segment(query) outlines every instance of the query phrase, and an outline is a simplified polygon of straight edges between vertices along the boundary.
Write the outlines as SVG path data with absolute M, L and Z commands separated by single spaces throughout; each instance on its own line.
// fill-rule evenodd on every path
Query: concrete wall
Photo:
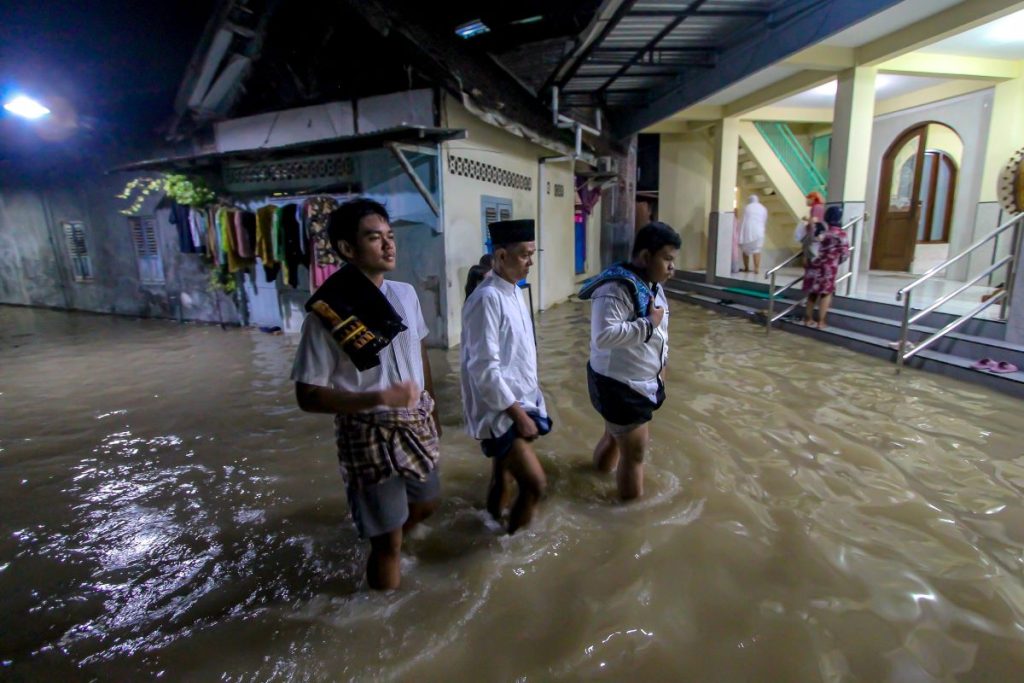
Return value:
M 713 147 L 711 139 L 703 132 L 681 134 L 661 134 L 659 174 L 660 179 L 658 213 L 659 219 L 676 229 L 682 237 L 682 248 L 676 263 L 677 268 L 684 270 L 700 270 L 705 268 L 708 233 L 708 219 L 711 203 L 711 180 L 713 173 Z
M 141 284 L 127 218 L 119 212 L 128 203 L 115 197 L 133 176 L 125 174 L 107 176 L 99 172 L 94 176 L 69 181 L 64 187 L 30 188 L 5 187 L 0 192 L 0 303 L 41 306 L 148 317 L 181 318 L 211 322 L 218 321 L 217 303 L 225 322 L 236 323 L 240 318 L 232 301 L 221 295 L 214 296 L 208 289 L 208 271 L 200 255 L 179 253 L 176 230 L 168 221 L 169 210 L 157 208 L 158 198 L 154 197 L 143 207 L 142 213 L 155 216 L 165 277 L 163 285 Z M 91 281 L 78 282 L 74 280 L 61 225 L 62 221 L 80 221 L 84 223 L 93 276 Z
M 953 255 L 967 246 L 979 235 L 996 227 L 976 218 L 981 190 L 981 179 L 984 168 L 993 95 L 992 89 L 988 89 L 960 97 L 882 116 L 876 118 L 873 129 L 869 165 L 867 195 L 867 210 L 872 216 L 865 232 L 860 266 L 867 271 L 870 263 L 870 255 L 876 222 L 882 160 L 886 151 L 904 131 L 916 125 L 927 122 L 937 122 L 954 130 L 962 139 L 963 151 L 956 195 L 949 251 Z M 968 263 L 952 266 L 946 277 L 963 280 L 967 277 Z M 977 272 L 988 262 L 987 257 L 973 260 L 969 268 L 972 273 Z
M 543 192 L 544 214 L 540 219 L 538 242 L 541 248 L 529 277 L 535 309 L 547 308 L 564 300 L 575 291 L 577 279 L 574 270 L 574 185 L 568 162 L 548 162 L 544 171 L 544 184 L 540 183 L 540 158 L 554 156 L 552 152 L 480 120 L 451 98 L 446 98 L 443 107 L 443 126 L 468 130 L 468 138 L 443 144 L 442 184 L 445 254 L 444 278 L 448 339 L 451 346 L 459 343 L 465 280 L 470 267 L 477 263 L 484 250 L 481 200 L 484 196 L 510 200 L 514 217 L 538 219 L 540 198 Z M 486 174 L 479 178 L 456 174 L 451 157 L 465 159 L 529 178 L 529 189 L 509 186 Z M 554 190 L 556 183 L 564 186 L 564 197 L 556 197 Z M 592 230 L 589 248 L 596 251 L 597 236 Z M 592 256 L 590 262 L 592 269 L 598 258 Z M 552 194 L 547 194 L 549 181 Z M 543 271 L 543 284 L 539 281 Z

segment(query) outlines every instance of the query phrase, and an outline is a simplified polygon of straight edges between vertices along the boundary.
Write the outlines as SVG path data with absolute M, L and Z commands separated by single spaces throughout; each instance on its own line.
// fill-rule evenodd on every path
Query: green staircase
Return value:
M 827 171 L 820 168 L 802 146 L 786 123 L 757 121 L 754 125 L 804 195 L 814 191 L 827 195 L 828 176 Z M 820 151 L 816 150 L 816 154 L 819 158 L 818 164 L 820 164 Z

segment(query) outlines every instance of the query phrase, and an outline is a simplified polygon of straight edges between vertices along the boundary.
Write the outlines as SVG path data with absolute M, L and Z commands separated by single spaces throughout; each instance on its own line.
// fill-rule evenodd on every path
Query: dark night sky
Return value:
M 40 129 L 0 110 L 0 162 L 6 166 L 56 164 L 105 147 L 160 137 L 158 130 L 172 114 L 174 96 L 186 66 L 215 4 L 215 0 L 196 0 L 174 3 L 154 3 L 137 0 L 36 0 L 32 2 L 8 0 L 0 5 L 0 92 L 5 100 L 17 90 L 43 98 L 63 98 L 70 104 L 78 124 L 48 135 Z

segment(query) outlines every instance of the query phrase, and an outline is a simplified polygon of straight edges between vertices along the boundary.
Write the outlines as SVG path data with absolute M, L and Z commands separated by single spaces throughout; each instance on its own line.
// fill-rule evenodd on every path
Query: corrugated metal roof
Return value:
M 678 68 L 696 65 L 713 66 L 718 52 L 765 21 L 773 8 L 785 4 L 785 0 L 640 0 L 633 3 L 613 27 L 594 43 L 586 57 L 562 84 L 562 92 L 574 103 L 638 104 L 646 101 L 657 89 L 675 82 Z

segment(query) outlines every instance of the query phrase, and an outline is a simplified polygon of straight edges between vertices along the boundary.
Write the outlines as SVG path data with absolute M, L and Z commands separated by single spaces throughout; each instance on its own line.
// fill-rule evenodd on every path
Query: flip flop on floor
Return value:
M 993 368 L 998 366 L 998 362 L 993 359 L 987 358 L 983 358 L 973 363 L 971 367 L 978 370 L 989 370 Z
M 997 361 L 999 362 L 989 368 L 992 373 L 1012 373 L 1016 372 L 1020 369 L 1015 365 L 1006 361 Z

